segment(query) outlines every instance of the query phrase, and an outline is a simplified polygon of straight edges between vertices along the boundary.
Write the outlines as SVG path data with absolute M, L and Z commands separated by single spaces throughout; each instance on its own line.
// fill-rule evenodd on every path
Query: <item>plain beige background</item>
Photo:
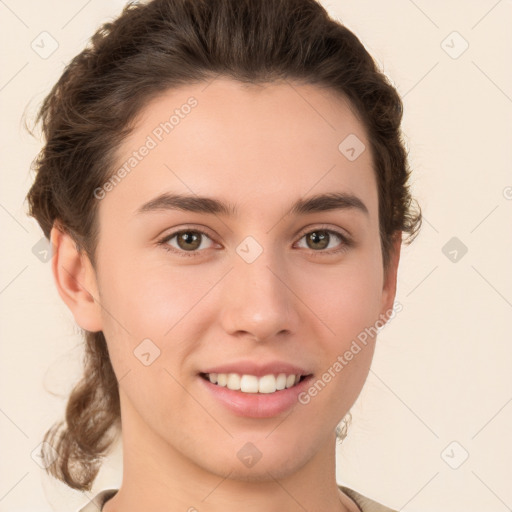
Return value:
M 499 512 L 512 509 L 512 442 L 512 341 L 509 328 L 512 315 L 512 65 L 512 0 L 389 0 L 323 0 L 326 9 L 356 33 L 399 90 L 405 104 L 404 130 L 413 170 L 413 193 L 423 207 L 424 225 L 414 245 L 403 249 L 397 297 L 404 309 L 380 334 L 370 376 L 352 411 L 353 422 L 338 454 L 338 481 L 397 510 L 423 512 Z M 22 512 L 74 511 L 103 488 L 120 485 L 122 453 L 118 448 L 104 466 L 92 492 L 73 491 L 49 477 L 32 457 L 48 427 L 63 416 L 66 396 L 81 373 L 82 342 L 72 317 L 55 291 L 49 263 L 40 260 L 41 231 L 34 220 L 27 217 L 24 199 L 33 178 L 29 168 L 42 143 L 25 133 L 20 119 L 25 109 L 30 118 L 69 60 L 81 50 L 98 25 L 118 14 L 125 2 L 92 0 L 2 0 L 0 4 L 2 66 L 0 77 L 1 127 L 0 216 L 3 244 L 0 283 L 1 320 L 0 469 L 0 511 Z

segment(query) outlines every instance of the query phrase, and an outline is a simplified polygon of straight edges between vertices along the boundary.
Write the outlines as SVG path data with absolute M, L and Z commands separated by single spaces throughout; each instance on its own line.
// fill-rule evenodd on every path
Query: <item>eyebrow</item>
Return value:
M 201 213 L 230 216 L 234 216 L 238 214 L 238 210 L 235 204 L 208 197 L 169 193 L 164 193 L 139 207 L 136 212 L 138 214 L 160 211 L 171 210 L 179 210 L 189 212 Z M 354 210 L 369 215 L 369 211 L 363 202 L 357 196 L 347 193 L 337 192 L 339 193 L 331 193 L 319 194 L 306 198 L 301 198 L 294 203 L 290 210 L 290 214 L 295 215 L 302 215 L 335 210 Z

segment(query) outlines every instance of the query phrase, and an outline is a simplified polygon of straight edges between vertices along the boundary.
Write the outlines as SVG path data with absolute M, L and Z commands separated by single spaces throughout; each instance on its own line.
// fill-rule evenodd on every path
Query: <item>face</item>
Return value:
M 387 280 L 383 271 L 379 229 L 377 188 L 366 132 L 346 100 L 318 87 L 286 83 L 244 86 L 228 79 L 216 79 L 208 86 L 204 83 L 170 90 L 147 105 L 130 136 L 118 151 L 117 176 L 98 191 L 100 228 L 95 279 L 101 306 L 95 313 L 107 340 L 111 360 L 120 384 L 123 430 L 134 433 L 132 441 L 151 438 L 152 457 L 167 455 L 219 475 L 231 471 L 231 478 L 254 479 L 290 474 L 334 448 L 334 429 L 356 400 L 367 377 L 376 339 L 367 336 L 364 344 L 360 335 L 392 308 L 395 290 L 393 270 Z M 332 194 L 332 200 L 307 201 L 322 194 Z

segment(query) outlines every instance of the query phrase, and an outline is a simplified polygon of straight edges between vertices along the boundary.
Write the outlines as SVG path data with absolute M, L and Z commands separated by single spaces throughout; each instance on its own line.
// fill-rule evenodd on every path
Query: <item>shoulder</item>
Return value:
M 355 502 L 361 510 L 361 512 L 396 512 L 394 510 L 366 497 L 354 490 L 344 486 L 339 486 L 340 490 Z M 117 493 L 118 489 L 106 489 L 97 494 L 86 506 L 76 512 L 97 512 L 101 510 L 106 501 L 111 498 Z
M 96 496 L 83 507 L 75 512 L 96 512 L 101 511 L 104 504 L 117 493 L 118 489 L 106 489 L 97 494 Z
M 361 510 L 361 512 L 398 512 L 381 504 L 364 496 L 356 491 L 344 486 L 338 486 L 340 490 L 344 493 L 356 503 Z

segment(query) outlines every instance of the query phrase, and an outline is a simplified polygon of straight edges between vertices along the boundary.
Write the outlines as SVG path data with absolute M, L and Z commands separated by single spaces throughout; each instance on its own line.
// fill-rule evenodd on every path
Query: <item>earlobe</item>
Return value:
M 52 260 L 52 270 L 58 293 L 71 311 L 77 323 L 81 328 L 91 332 L 102 331 L 101 314 L 101 308 L 98 302 L 98 290 L 95 272 L 86 253 L 78 249 L 73 238 L 55 223 L 52 229 L 50 237 L 54 252 Z
M 402 231 L 398 231 L 394 234 L 390 256 L 389 265 L 384 277 L 382 296 L 381 318 L 387 322 L 392 311 L 396 294 L 398 268 L 400 257 L 402 238 Z

